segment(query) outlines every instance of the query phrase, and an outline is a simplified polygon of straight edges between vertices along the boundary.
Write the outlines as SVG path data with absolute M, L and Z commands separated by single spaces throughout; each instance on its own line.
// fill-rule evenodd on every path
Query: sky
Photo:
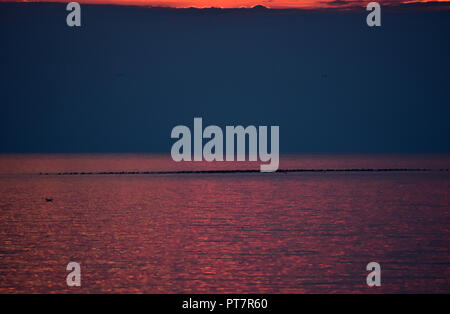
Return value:
M 450 66 L 450 11 L 383 11 L 381 28 L 369 28 L 366 23 L 367 13 L 364 8 L 348 12 L 320 11 L 242 11 L 153 9 L 133 6 L 82 6 L 82 26 L 74 29 L 66 25 L 67 12 L 64 4 L 38 4 L 0 3 L 0 153 L 156 152 L 169 153 L 172 145 L 171 130 L 179 124 L 193 128 L 193 117 L 202 117 L 204 126 L 215 124 L 223 129 L 228 125 L 280 126 L 280 152 L 307 153 L 450 153 L 450 106 L 448 94 Z
M 100 4 L 138 5 L 149 6 L 156 6 L 182 8 L 192 7 L 201 8 L 208 8 L 212 7 L 223 8 L 239 8 L 243 7 L 248 8 L 258 5 L 262 5 L 269 8 L 343 8 L 355 6 L 365 6 L 370 1 L 352 0 L 78 0 L 79 3 Z M 446 0 L 437 0 L 433 1 L 423 0 L 412 1 L 392 0 L 379 0 L 378 2 L 382 5 L 395 5 L 404 3 L 449 2 Z M 62 2 L 67 3 L 67 0 L 18 0 L 18 2 Z

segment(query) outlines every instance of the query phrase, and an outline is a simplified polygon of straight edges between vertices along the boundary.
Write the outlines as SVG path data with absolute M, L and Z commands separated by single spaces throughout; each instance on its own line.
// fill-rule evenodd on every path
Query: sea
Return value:
M 175 162 L 166 154 L 1 154 L 0 159 L 0 293 L 347 293 L 450 293 L 450 155 L 326 155 L 288 154 L 280 156 L 280 172 L 258 173 L 260 162 Z M 81 287 L 68 287 L 66 281 L 69 271 L 65 268 L 70 261 L 79 263 L 81 270 Z M 369 287 L 366 279 L 370 272 L 366 268 L 369 262 L 377 262 L 381 268 L 381 286 Z

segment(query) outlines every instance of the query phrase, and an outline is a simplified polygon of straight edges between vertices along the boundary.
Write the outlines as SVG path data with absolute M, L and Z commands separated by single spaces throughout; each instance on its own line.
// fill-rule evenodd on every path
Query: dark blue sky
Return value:
M 382 12 L 382 28 L 370 28 L 365 25 L 366 11 L 343 12 L 179 10 L 110 6 L 82 6 L 82 28 L 67 28 L 65 6 L 53 4 L 0 4 L 0 152 L 170 152 L 171 145 L 170 132 L 178 124 L 192 126 L 194 116 L 203 117 L 204 124 L 229 125 L 280 125 L 280 152 L 450 153 L 450 103 L 449 99 L 450 49 L 450 11 L 432 12 Z

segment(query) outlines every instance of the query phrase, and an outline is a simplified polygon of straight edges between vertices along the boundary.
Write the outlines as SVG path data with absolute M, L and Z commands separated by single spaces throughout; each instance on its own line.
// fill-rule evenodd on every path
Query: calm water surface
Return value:
M 450 292 L 450 173 L 445 171 L 360 173 L 212 174 L 43 176 L 38 172 L 95 171 L 150 171 L 157 170 L 258 168 L 260 163 L 221 163 L 217 164 L 175 163 L 164 155 L 0 155 L 0 292 L 67 292 L 224 293 L 381 292 Z M 450 169 L 450 156 L 329 156 L 291 155 L 282 157 L 280 167 L 286 169 L 413 168 Z M 71 260 L 81 263 L 82 288 L 66 289 L 66 266 Z M 372 261 L 380 262 L 382 269 L 382 287 L 367 288 L 365 264 Z M 54 202 L 46 202 L 45 197 L 52 197 Z

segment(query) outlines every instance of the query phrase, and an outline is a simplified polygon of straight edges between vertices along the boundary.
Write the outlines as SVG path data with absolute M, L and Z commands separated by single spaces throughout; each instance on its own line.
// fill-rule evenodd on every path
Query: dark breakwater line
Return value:
M 119 172 L 111 171 L 89 172 L 57 172 L 53 173 L 45 172 L 46 173 L 40 172 L 39 175 L 156 175 L 179 174 L 221 174 L 244 173 L 261 173 L 261 171 L 256 169 L 248 169 L 244 170 L 190 170 L 168 171 L 123 171 Z M 314 173 L 337 172 L 427 172 L 436 171 L 440 172 L 449 171 L 449 169 L 437 169 L 415 168 L 384 168 L 370 169 L 363 168 L 361 169 L 280 169 L 272 173 Z

